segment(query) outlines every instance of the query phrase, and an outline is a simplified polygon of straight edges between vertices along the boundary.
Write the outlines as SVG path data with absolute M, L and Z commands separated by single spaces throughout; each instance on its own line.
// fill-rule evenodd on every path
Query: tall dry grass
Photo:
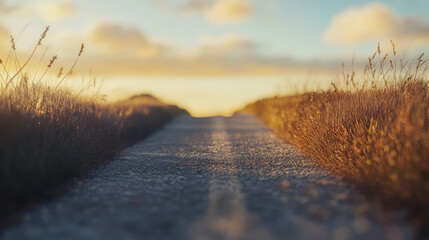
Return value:
M 394 44 L 392 42 L 392 54 L 383 54 L 379 47 L 369 59 L 364 72 L 358 77 L 354 71 L 344 72 L 344 80 L 339 84 L 333 84 L 331 90 L 261 100 L 247 106 L 244 111 L 250 112 L 258 116 L 285 140 L 297 146 L 300 150 L 322 166 L 343 177 L 373 196 L 383 199 L 387 204 L 404 207 L 419 212 L 423 215 L 429 216 L 427 205 L 429 201 L 429 89 L 427 75 L 428 63 L 423 54 L 416 58 L 408 61 L 398 59 Z
M 42 43 L 49 29 L 48 27 L 42 34 L 33 51 L 25 61 L 20 62 L 17 57 L 15 43 L 15 39 L 11 36 L 11 49 L 8 55 L 0 61 L 1 66 L 0 75 L 0 191 L 0 219 L 27 204 L 44 197 L 63 186 L 72 179 L 85 175 L 90 169 L 109 160 L 123 148 L 143 138 L 164 124 L 185 111 L 174 106 L 170 106 L 147 96 L 136 97 L 130 100 L 107 104 L 99 102 L 96 96 L 88 97 L 64 88 L 62 84 L 71 73 L 83 51 L 83 44 L 77 54 L 77 58 L 68 71 L 60 68 L 55 85 L 47 85 L 43 83 L 47 73 L 52 67 L 57 57 L 55 56 L 46 62 L 46 69 L 40 74 L 27 72 L 27 66 Z

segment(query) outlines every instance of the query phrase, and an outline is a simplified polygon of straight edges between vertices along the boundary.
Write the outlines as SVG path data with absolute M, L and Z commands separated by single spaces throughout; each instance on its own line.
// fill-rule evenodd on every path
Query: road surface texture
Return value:
M 229 118 L 222 117 L 204 118 L 180 117 L 147 139 L 127 149 L 115 160 L 94 172 L 90 178 L 81 181 L 69 192 L 23 215 L 21 223 L 11 226 L 2 233 L 2 239 L 41 239 L 46 240 L 79 239 L 103 240 L 118 239 L 258 239 L 331 239 L 336 240 L 353 239 L 396 240 L 413 238 L 412 229 L 391 219 L 398 219 L 380 211 L 359 194 L 331 176 L 304 157 L 292 146 L 278 138 L 258 120 L 248 115 L 240 115 Z

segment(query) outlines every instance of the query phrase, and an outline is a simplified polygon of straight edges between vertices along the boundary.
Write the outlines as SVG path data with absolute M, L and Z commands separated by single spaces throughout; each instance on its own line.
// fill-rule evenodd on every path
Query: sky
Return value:
M 44 41 L 39 54 L 45 53 L 46 62 L 54 55 L 59 55 L 55 65 L 57 70 L 62 66 L 66 67 L 71 65 L 80 49 L 81 43 L 85 44 L 84 54 L 80 57 L 73 76 L 94 76 L 104 81 L 101 92 L 112 100 L 144 92 L 149 92 L 171 103 L 178 104 L 190 110 L 194 116 L 228 115 L 250 101 L 278 94 L 283 94 L 304 86 L 311 89 L 329 85 L 330 81 L 339 71 L 342 62 L 350 62 L 352 58 L 364 59 L 376 49 L 378 41 L 386 52 L 391 51 L 390 40 L 394 40 L 398 52 L 410 54 L 423 52 L 429 50 L 429 0 L 398 0 L 384 1 L 304 0 L 300 1 L 284 0 L 126 0 L 118 1 L 96 0 L 0 0 L 0 58 L 5 58 L 10 48 L 10 35 L 15 37 L 20 60 L 28 56 L 46 26 L 51 26 L 48 36 Z

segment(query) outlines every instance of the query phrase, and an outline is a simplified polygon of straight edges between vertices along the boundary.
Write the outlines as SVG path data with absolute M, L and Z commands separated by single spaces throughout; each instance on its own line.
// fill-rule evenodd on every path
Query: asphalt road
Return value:
M 218 117 L 197 119 L 187 116 L 180 117 L 147 139 L 127 149 L 115 160 L 94 172 L 92 177 L 81 181 L 69 192 L 23 215 L 21 223 L 11 226 L 0 235 L 2 239 L 41 239 L 46 240 L 77 239 L 105 240 L 114 239 L 304 239 L 383 239 L 396 240 L 412 238 L 412 229 L 399 221 L 400 215 L 387 213 L 341 182 L 305 158 L 292 146 L 279 139 L 259 121 L 249 115 L 240 115 L 230 118 Z

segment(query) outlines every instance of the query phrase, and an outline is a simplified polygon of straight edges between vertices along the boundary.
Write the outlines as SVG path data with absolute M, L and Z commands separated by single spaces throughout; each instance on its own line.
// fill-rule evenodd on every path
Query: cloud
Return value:
M 17 5 L 10 5 L 6 4 L 4 0 L 0 0 L 0 13 L 3 14 L 7 14 L 14 11 L 18 8 Z
M 246 39 L 233 34 L 221 36 L 203 36 L 194 47 L 173 45 L 157 42 L 152 44 L 161 45 L 163 50 L 161 54 L 154 55 L 150 57 L 143 57 L 138 55 L 116 54 L 112 54 L 112 52 L 87 52 L 81 60 L 78 69 L 82 72 L 86 68 L 90 67 L 93 73 L 100 76 L 199 76 L 259 76 L 280 75 L 292 73 L 300 73 L 307 72 L 310 66 L 315 70 L 332 72 L 330 71 L 336 71 L 340 63 L 327 63 L 326 61 L 309 63 L 307 62 L 301 62 L 286 58 L 265 58 L 257 54 L 256 50 L 258 46 L 254 43 Z
M 325 33 L 324 40 L 329 43 L 357 43 L 386 36 L 392 33 L 395 27 L 395 18 L 394 14 L 390 8 L 382 4 L 370 4 L 362 8 L 352 8 L 335 16 L 329 28 Z
M 360 8 L 351 8 L 339 14 L 334 17 L 330 26 L 324 34 L 323 37 L 324 42 L 331 44 L 356 44 L 374 40 L 382 41 L 392 39 L 397 43 L 406 44 L 412 43 L 417 44 L 427 43 L 429 39 L 429 25 L 424 23 L 420 18 L 415 17 L 399 18 L 391 8 L 386 5 L 378 3 L 372 3 Z
M 275 66 L 257 56 L 258 45 L 245 37 L 235 34 L 227 34 L 218 36 L 204 35 L 198 38 L 193 44 L 183 45 L 161 40 L 156 40 L 148 38 L 145 33 L 138 29 L 127 28 L 115 23 L 100 22 L 90 27 L 78 38 L 87 40 L 87 50 L 80 61 L 79 67 L 81 71 L 88 66 L 98 75 L 130 75 L 199 76 L 226 75 L 272 74 L 286 71 L 282 66 Z M 68 45 L 78 46 L 78 41 L 72 37 L 62 36 L 70 41 Z
M 252 14 L 253 10 L 250 0 L 217 0 L 205 13 L 206 19 L 210 22 L 216 24 L 241 23 L 249 20 Z
M 190 16 L 196 14 L 202 13 L 208 9 L 212 4 L 210 1 L 204 0 L 187 0 L 181 7 L 180 5 L 179 11 L 182 15 L 186 16 Z
M 264 58 L 255 56 L 251 58 L 232 59 L 163 59 L 145 60 L 129 58 L 111 58 L 107 59 L 93 58 L 95 59 L 87 58 L 87 63 L 83 63 L 79 66 L 90 66 L 95 74 L 107 76 L 111 75 L 116 76 L 138 76 L 172 76 L 176 77 L 181 76 L 195 76 L 199 77 L 212 76 L 280 76 L 290 74 L 308 74 L 310 70 L 319 73 L 337 73 L 340 63 L 335 61 L 329 62 L 324 61 L 316 62 L 302 62 L 287 58 Z
M 75 13 L 75 5 L 70 2 L 57 2 L 53 1 L 37 2 L 26 4 L 20 4 L 8 5 L 2 0 L 0 0 L 0 13 L 6 15 L 15 14 L 19 14 L 23 16 L 35 16 L 50 22 L 62 20 L 72 17 Z
M 166 10 L 176 9 L 176 12 L 185 17 L 197 15 L 203 16 L 206 21 L 213 24 L 231 24 L 242 23 L 250 20 L 252 16 L 254 11 L 254 7 L 251 0 L 185 0 L 184 2 L 180 3 L 167 2 L 166 0 L 146 0 L 156 7 L 161 9 Z
M 45 2 L 39 3 L 38 2 L 36 6 L 34 6 L 34 10 L 30 10 L 28 11 L 33 11 L 34 13 L 48 21 L 56 21 L 65 19 L 69 18 L 73 16 L 75 12 L 75 7 L 73 3 L 69 2 L 56 2 L 50 1 L 52 2 Z
M 137 29 L 127 28 L 116 23 L 100 22 L 91 27 L 87 30 L 83 39 L 88 39 L 92 49 L 97 49 L 99 54 L 117 56 L 134 56 L 138 58 L 147 59 L 167 58 L 174 59 L 204 59 L 235 58 L 246 57 L 254 54 L 257 48 L 257 44 L 246 38 L 236 34 L 226 34 L 218 36 L 204 35 L 199 38 L 196 43 L 189 45 L 182 45 L 172 42 L 149 39 L 141 30 Z
M 140 31 L 136 29 L 128 29 L 118 24 L 107 23 L 105 22 L 96 24 L 89 32 L 87 37 L 95 46 L 99 46 L 105 49 L 111 54 L 118 55 L 123 54 L 134 55 L 140 57 L 147 58 L 156 56 L 160 54 L 162 49 L 162 46 L 151 41 Z
M 236 34 L 227 34 L 220 36 L 205 36 L 201 37 L 200 41 L 200 45 L 198 51 L 200 57 L 207 58 L 226 58 L 241 57 L 245 56 L 252 55 L 257 47 L 255 43 Z
M 313 71 L 322 72 L 336 72 L 340 63 L 326 63 L 326 61 L 307 63 L 309 62 L 300 62 L 286 58 L 272 59 L 267 59 L 255 56 L 251 58 L 228 59 L 220 58 L 215 59 L 197 58 L 165 58 L 143 59 L 136 57 L 113 56 L 105 57 L 98 55 L 87 55 L 79 60 L 77 71 L 84 72 L 90 68 L 93 74 L 103 77 L 104 76 L 172 76 L 176 77 L 181 76 L 196 76 L 200 77 L 209 76 L 276 76 L 294 73 L 308 73 L 310 66 Z
M 341 64 L 337 63 L 333 64 L 324 62 L 316 63 L 301 62 L 286 58 L 274 58 L 264 57 L 259 54 L 260 45 L 245 36 L 232 33 L 221 35 L 202 35 L 192 43 L 186 44 L 181 44 L 162 39 L 155 39 L 148 37 L 146 33 L 139 29 L 131 28 L 115 23 L 101 22 L 91 25 L 80 34 L 72 32 L 64 33 L 58 41 L 62 43 L 62 49 L 67 47 L 66 51 L 59 54 L 64 61 L 72 62 L 83 39 L 85 43 L 85 51 L 79 62 L 76 72 L 87 72 L 90 68 L 93 74 L 100 76 L 196 76 L 211 76 L 260 75 L 279 75 L 294 72 L 305 73 L 310 65 L 313 69 L 322 71 L 336 69 Z
M 164 11 L 170 11 L 172 7 L 172 5 L 170 1 L 168 0 L 145 0 L 145 1 L 150 3 L 151 4 L 156 8 L 159 10 Z

